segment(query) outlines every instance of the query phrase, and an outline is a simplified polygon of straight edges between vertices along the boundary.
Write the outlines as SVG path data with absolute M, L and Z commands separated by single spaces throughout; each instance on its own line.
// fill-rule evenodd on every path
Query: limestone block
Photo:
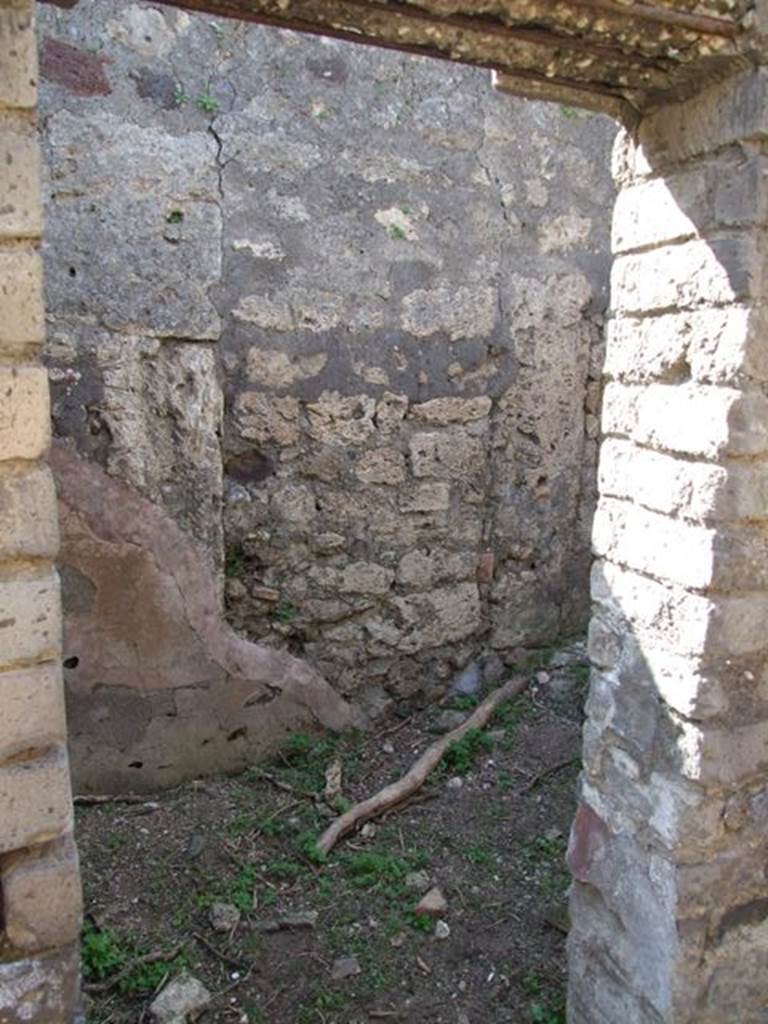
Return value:
M 402 556 L 397 569 L 397 582 L 402 585 L 423 590 L 442 583 L 474 579 L 476 572 L 476 556 L 473 551 L 463 552 L 449 552 L 442 550 L 413 550 Z
M 381 433 L 388 434 L 399 428 L 406 414 L 408 407 L 408 400 L 407 396 L 390 392 L 385 392 L 376 404 L 375 422 L 378 429 Z
M 603 433 L 628 437 L 638 443 L 673 452 L 713 459 L 726 455 L 760 455 L 768 450 L 768 400 L 759 391 L 741 391 L 733 388 L 700 386 L 691 384 L 634 386 L 611 383 L 605 389 L 603 411 Z
M 235 411 L 241 433 L 246 438 L 262 444 L 272 443 L 284 446 L 295 444 L 300 437 L 300 425 L 299 420 L 300 408 L 298 399 L 292 396 L 272 397 L 260 392 L 245 392 L 237 398 Z
M 667 516 L 643 509 L 628 501 L 618 501 L 604 497 L 598 505 L 593 526 L 593 549 L 595 554 L 660 579 L 664 579 L 695 589 L 718 588 L 722 590 L 761 589 L 768 587 L 768 555 L 763 532 L 751 526 L 712 528 L 671 519 Z
M 478 587 L 473 583 L 464 583 L 451 587 L 438 588 L 428 593 L 395 598 L 394 603 L 402 617 L 405 635 L 398 645 L 401 651 L 408 653 L 465 639 L 479 629 L 481 624 L 481 613 Z
M 0 477 L 0 553 L 7 557 L 54 557 L 58 549 L 59 538 L 56 497 L 52 475 L 48 467 L 38 467 L 29 472 Z
M 42 229 L 42 207 L 39 186 L 39 145 L 37 136 L 32 128 L 5 131 L 0 125 L 0 220 L 0 238 L 27 238 L 40 236 Z
M 42 367 L 32 366 L 0 366 L 0 459 L 18 459 L 35 460 L 43 455 L 48 446 L 50 430 L 49 421 L 49 397 L 46 371 Z
M 695 240 L 638 254 L 617 257 L 613 265 L 611 277 L 612 301 L 614 310 L 627 314 L 647 313 L 651 311 L 731 303 L 750 297 L 756 297 L 754 275 L 759 269 L 755 240 L 748 235 L 708 240 Z
M 671 713 L 671 720 L 674 730 L 674 748 L 670 755 L 673 763 L 684 777 L 708 785 L 733 785 L 764 777 L 768 768 L 768 721 L 759 721 L 737 727 L 720 727 L 691 721 Z
M 57 663 L 48 663 L 14 671 L 0 672 L 0 701 L 3 711 L 0 727 L 0 762 L 20 752 L 35 747 L 43 748 L 55 744 L 64 744 L 66 737 L 66 731 L 63 690 L 61 671 Z
M 0 108 L 9 107 L 33 109 L 37 100 L 37 48 L 34 30 L 33 4 L 18 1 L 0 5 Z
M 643 120 L 638 135 L 638 143 L 625 165 L 632 174 L 644 174 L 651 168 L 658 173 L 666 166 L 709 153 L 733 143 L 764 134 L 768 129 L 768 78 L 764 67 L 751 69 L 702 91 L 694 98 L 678 104 L 665 104 L 662 110 Z
M 643 643 L 658 643 L 668 650 L 696 655 L 712 650 L 720 650 L 723 655 L 739 656 L 762 651 L 765 647 L 764 623 L 768 608 L 768 596 L 759 591 L 743 596 L 721 595 L 709 597 L 689 592 L 678 586 L 661 583 L 609 562 L 596 561 L 592 571 L 592 595 L 595 602 L 605 608 L 607 614 L 630 626 Z
M 678 173 L 645 181 L 620 191 L 615 205 L 612 226 L 612 249 L 614 253 L 622 253 L 642 247 L 661 244 L 702 234 L 716 227 L 742 227 L 766 223 L 766 190 L 763 185 L 766 162 L 765 157 L 741 152 L 737 154 L 729 153 L 707 165 L 697 164 Z
M 55 573 L 35 579 L 3 580 L 0 584 L 0 666 L 10 666 L 20 662 L 42 661 L 58 657 L 61 645 L 61 615 L 58 577 Z
M 18 960 L 0 963 L 0 1018 L 6 1024 L 48 1024 L 52 1022 L 67 1022 L 75 1020 L 79 1005 L 80 964 L 77 945 L 73 944 L 63 950 L 47 955 L 28 957 Z
M 762 381 L 768 379 L 768 360 L 762 344 L 764 314 L 761 308 L 753 309 L 745 305 L 733 305 L 722 309 L 690 310 L 680 313 L 667 313 L 638 320 L 618 316 L 610 321 L 607 329 L 608 341 L 604 369 L 607 377 L 629 382 L 651 382 L 655 380 L 670 383 L 690 375 L 693 380 L 708 384 L 738 384 L 750 377 Z
M 490 287 L 475 288 L 460 287 L 452 289 L 444 288 L 414 290 L 403 299 L 402 327 L 416 337 L 423 338 L 438 334 L 445 334 L 453 341 L 470 338 L 489 337 L 495 325 L 497 314 L 497 297 L 495 289 Z
M 43 340 L 44 322 L 42 295 L 42 263 L 38 253 L 30 249 L 16 248 L 6 251 L 0 251 L 0 308 L 2 312 L 0 319 L 0 347 L 29 343 L 39 343 Z
M 389 592 L 395 575 L 394 571 L 379 565 L 368 563 L 357 562 L 347 565 L 341 572 L 339 582 L 339 589 L 344 593 L 371 594 L 385 594 Z
M 361 394 L 346 396 L 334 391 L 324 391 L 315 402 L 308 404 L 306 408 L 309 422 L 309 433 L 317 441 L 328 444 L 359 444 L 368 439 L 375 429 L 373 418 L 376 407 L 376 401 L 372 396 Z
M 395 448 L 379 448 L 365 453 L 356 461 L 354 469 L 355 476 L 362 482 L 368 484 L 377 484 L 396 485 L 402 483 L 405 478 L 405 462 L 403 454 Z
M 310 489 L 303 485 L 287 484 L 270 496 L 270 510 L 276 521 L 281 521 L 295 529 L 307 529 L 317 515 L 314 495 Z
M 71 837 L 66 837 L 42 848 L 9 857 L 3 864 L 0 873 L 4 903 L 4 922 L 7 937 L 14 949 L 31 952 L 62 946 L 75 940 L 79 934 L 82 912 L 82 899 L 76 847 Z
M 599 490 L 604 495 L 629 499 L 656 511 L 697 521 L 737 521 L 741 519 L 758 520 L 768 518 L 768 467 L 759 462 L 745 464 L 731 459 L 720 465 L 693 461 L 639 447 L 627 441 L 610 438 L 601 446 L 598 481 Z
M 254 294 L 243 296 L 231 313 L 234 319 L 268 331 L 283 332 L 304 330 L 315 334 L 331 330 L 341 324 L 345 309 L 342 297 L 324 290 L 313 290 L 300 287 L 292 287 L 274 295 Z
M 314 377 L 321 373 L 328 361 L 328 354 L 323 352 L 305 356 L 292 357 L 280 350 L 254 348 L 249 349 L 246 359 L 246 377 L 251 382 L 274 388 L 288 388 L 300 381 Z
M 426 402 L 415 404 L 411 407 L 410 416 L 428 423 L 439 425 L 446 425 L 450 423 L 465 423 L 481 419 L 487 416 L 491 410 L 492 402 L 488 396 L 480 396 L 475 398 L 468 399 L 453 397 L 437 398 Z
M 409 445 L 411 463 L 413 472 L 416 477 L 429 477 L 433 478 L 475 480 L 482 475 L 485 469 L 487 455 L 485 447 L 479 439 L 468 435 L 459 428 L 449 428 L 444 431 L 432 433 L 416 433 L 411 439 Z
M 56 747 L 41 757 L 12 761 L 0 766 L 0 852 L 4 853 L 48 842 L 72 830 L 73 821 L 67 753 L 64 747 Z
M 429 481 L 419 483 L 402 493 L 399 497 L 399 508 L 405 512 L 434 512 L 447 510 L 450 506 L 450 483 L 442 481 Z

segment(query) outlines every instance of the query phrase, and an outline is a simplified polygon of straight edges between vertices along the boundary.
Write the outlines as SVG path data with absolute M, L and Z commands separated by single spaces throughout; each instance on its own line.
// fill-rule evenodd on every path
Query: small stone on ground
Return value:
M 361 968 L 359 962 L 356 957 L 350 956 L 346 957 L 339 957 L 334 962 L 331 971 L 331 979 L 335 981 L 340 981 L 357 975 L 361 973 Z
M 197 1019 L 207 1007 L 211 998 L 210 992 L 197 978 L 185 972 L 170 982 L 151 1003 L 150 1011 L 157 1024 L 186 1024 Z

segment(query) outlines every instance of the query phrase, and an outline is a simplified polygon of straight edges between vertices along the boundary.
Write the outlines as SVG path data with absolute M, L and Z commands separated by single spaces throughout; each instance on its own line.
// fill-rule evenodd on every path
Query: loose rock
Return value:
M 318 915 L 317 911 L 300 911 L 285 913 L 276 918 L 266 919 L 256 924 L 257 930 L 264 932 L 274 932 L 284 929 L 289 930 L 293 929 L 312 928 L 316 926 Z
M 331 971 L 331 979 L 334 981 L 340 981 L 361 974 L 361 967 L 356 957 L 350 956 L 348 957 L 339 957 L 334 962 Z
M 455 776 L 448 780 L 446 784 L 447 788 L 452 789 L 458 789 L 463 787 L 464 782 L 463 778 L 459 776 Z
M 482 677 L 479 664 L 475 661 L 472 661 L 455 676 L 451 683 L 450 689 L 453 694 L 468 696 L 472 696 L 478 693 L 481 687 Z
M 448 905 L 446 900 L 441 890 L 437 887 L 433 887 L 424 895 L 415 908 L 416 915 L 425 915 L 437 917 L 447 911 Z
M 412 871 L 405 876 L 404 883 L 406 888 L 413 891 L 422 892 L 428 889 L 431 881 L 428 873 L 424 871 Z
M 212 995 L 201 982 L 189 973 L 184 972 L 167 985 L 152 1002 L 150 1010 L 156 1024 L 186 1024 L 197 1019 L 207 1007 Z
M 442 940 L 447 939 L 450 935 L 450 928 L 447 922 L 443 920 L 438 920 L 436 924 L 434 934 L 436 939 Z
M 209 916 L 210 924 L 214 931 L 223 933 L 233 931 L 239 923 L 240 919 L 240 911 L 232 904 L 220 902 L 216 902 L 210 907 Z

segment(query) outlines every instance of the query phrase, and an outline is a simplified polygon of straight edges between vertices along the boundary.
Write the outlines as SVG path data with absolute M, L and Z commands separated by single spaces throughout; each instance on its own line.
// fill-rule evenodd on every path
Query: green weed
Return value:
M 208 92 L 205 92 L 198 95 L 195 102 L 198 109 L 207 114 L 214 114 L 218 112 L 220 104 L 218 100 Z
M 181 84 L 177 84 L 174 89 L 173 96 L 173 104 L 178 108 L 184 106 L 190 99 Z
M 367 851 L 350 855 L 347 859 L 346 863 L 354 885 L 363 888 L 368 888 L 384 882 L 396 882 L 402 880 L 409 871 L 409 865 L 407 861 L 391 854 Z
M 100 981 L 124 965 L 127 957 L 126 951 L 120 943 L 115 933 L 108 929 L 98 930 L 93 925 L 86 923 L 81 933 L 81 948 L 82 968 L 84 976 L 90 980 Z
M 229 896 L 233 904 L 243 913 L 249 912 L 253 905 L 253 892 L 257 878 L 257 868 L 250 864 L 242 867 L 229 887 Z
M 489 866 L 493 861 L 493 857 L 491 853 L 483 847 L 479 845 L 474 845 L 467 848 L 464 853 L 465 858 L 471 863 L 480 866 Z
M 166 222 L 170 224 L 177 224 L 183 222 L 184 218 L 184 212 L 178 209 L 172 209 L 166 216 Z
M 169 961 L 157 961 L 138 965 L 135 969 L 118 983 L 117 988 L 122 994 L 133 995 L 144 992 L 153 992 L 168 973 L 177 973 L 191 964 L 187 955 L 181 954 Z
M 493 746 L 493 740 L 480 729 L 473 728 L 468 730 L 460 739 L 450 744 L 443 756 L 443 760 L 447 769 L 457 775 L 467 774 L 473 766 L 475 759 L 480 752 L 490 750 Z

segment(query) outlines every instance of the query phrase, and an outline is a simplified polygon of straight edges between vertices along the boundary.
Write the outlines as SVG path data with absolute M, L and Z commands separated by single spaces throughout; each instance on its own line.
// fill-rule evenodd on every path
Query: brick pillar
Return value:
M 46 459 L 49 437 L 48 384 L 38 356 L 44 327 L 41 293 L 39 155 L 35 121 L 36 57 L 32 3 L 25 0 L 0 0 L 0 1023 L 58 1024 L 72 1020 L 78 995 L 78 937 L 81 901 L 70 795 L 60 663 L 60 602 L 58 581 L 53 562 L 58 544 L 55 492 Z
M 585 732 L 582 792 L 568 853 L 574 880 L 571 905 L 569 1023 L 574 1024 L 755 1024 L 768 1021 L 768 400 L 768 355 L 766 274 L 768 190 L 768 75 L 762 70 L 748 73 L 643 121 L 635 140 L 619 137 L 614 172 L 620 187 L 613 228 L 612 317 L 608 332 L 599 505 L 594 527 L 593 616 L 589 637 L 593 672 Z

